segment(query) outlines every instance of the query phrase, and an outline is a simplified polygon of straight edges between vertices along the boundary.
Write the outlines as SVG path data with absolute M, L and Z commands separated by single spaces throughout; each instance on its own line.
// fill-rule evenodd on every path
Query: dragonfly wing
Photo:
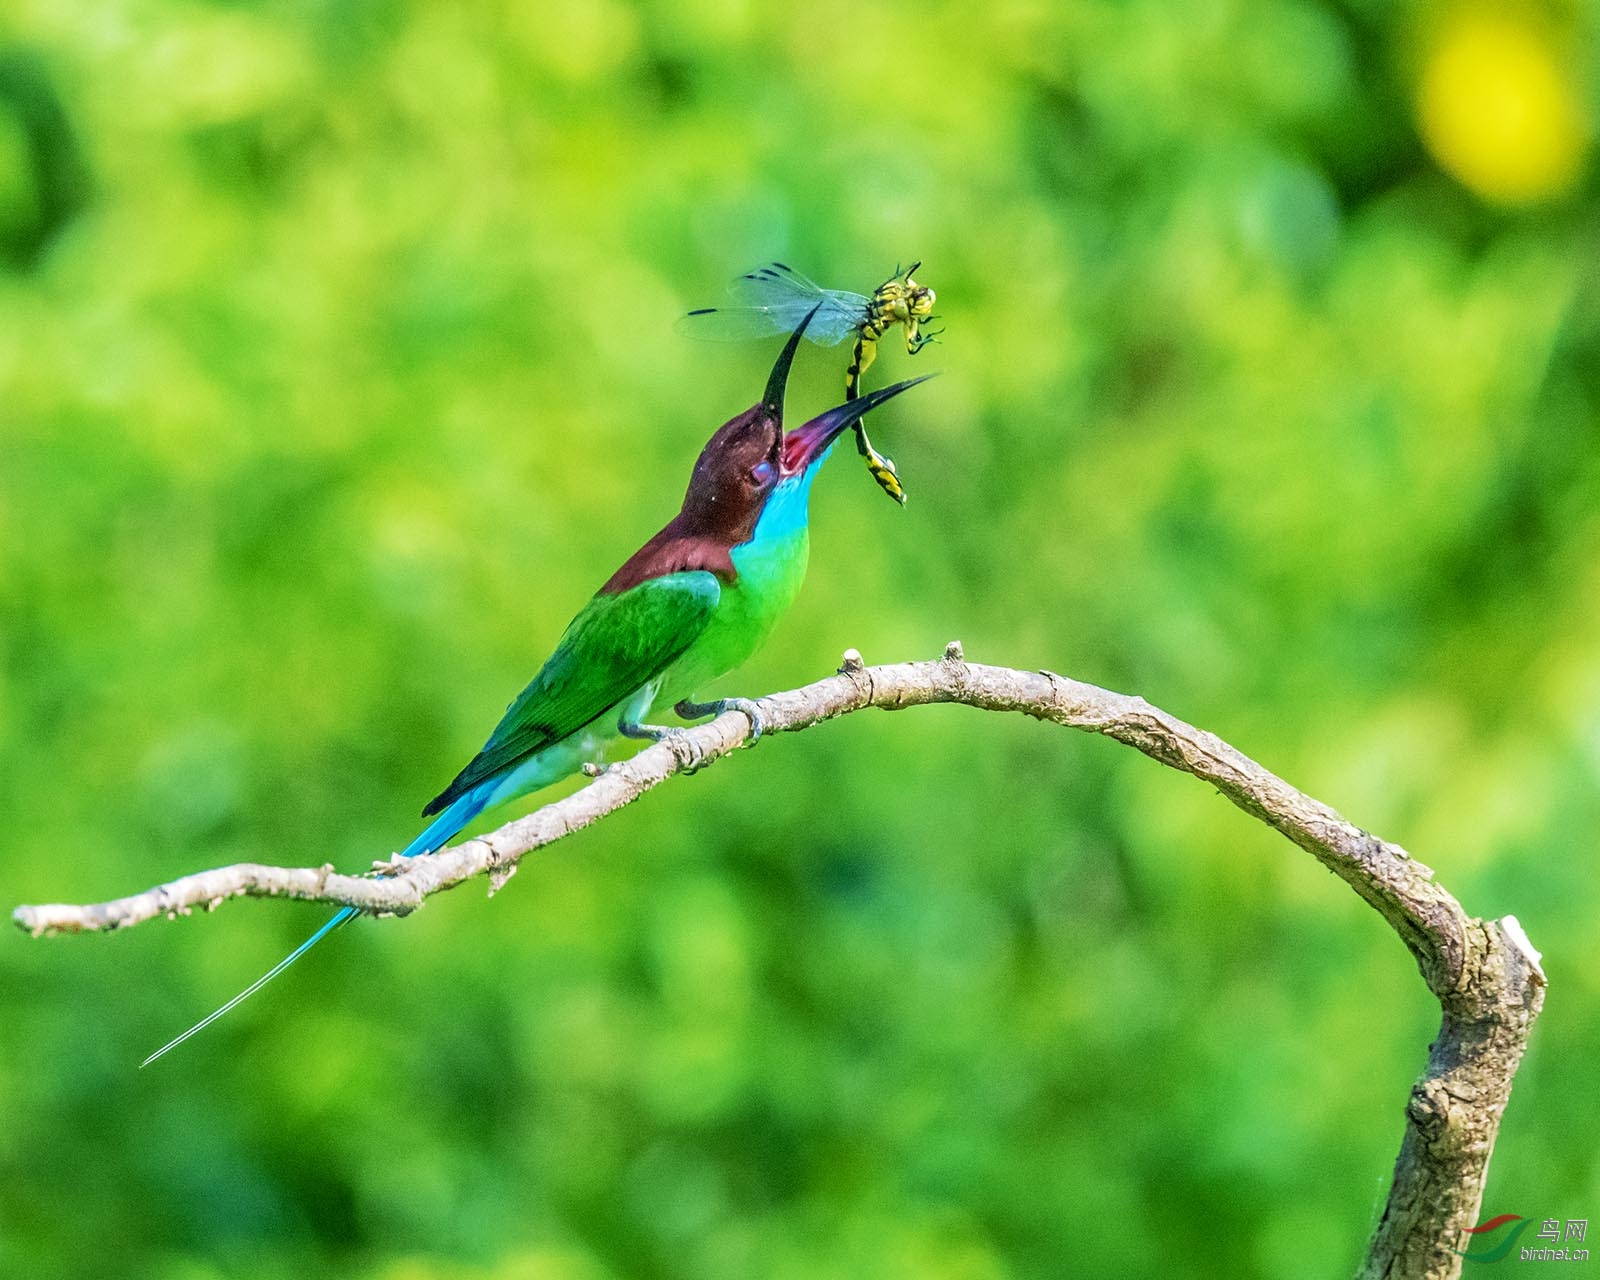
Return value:
M 817 311 L 806 331 L 806 337 L 821 346 L 835 345 L 857 329 L 868 316 L 869 298 L 848 291 L 826 290 L 782 263 L 773 263 L 746 273 L 735 280 L 730 290 L 736 300 L 733 305 L 693 310 L 679 321 L 678 328 L 692 336 L 717 340 L 741 340 L 793 332 L 813 309 Z
M 680 317 L 675 326 L 678 331 L 694 338 L 717 341 L 742 341 L 792 332 L 799 320 L 792 321 L 768 308 L 742 306 L 696 309 Z

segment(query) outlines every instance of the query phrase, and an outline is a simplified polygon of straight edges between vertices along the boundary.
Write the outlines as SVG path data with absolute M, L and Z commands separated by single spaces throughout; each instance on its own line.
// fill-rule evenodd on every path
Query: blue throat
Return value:
M 809 493 L 818 471 L 837 444 L 835 440 L 800 473 L 783 479 L 772 492 L 757 523 L 751 539 L 751 543 L 782 540 L 807 527 L 809 519 Z

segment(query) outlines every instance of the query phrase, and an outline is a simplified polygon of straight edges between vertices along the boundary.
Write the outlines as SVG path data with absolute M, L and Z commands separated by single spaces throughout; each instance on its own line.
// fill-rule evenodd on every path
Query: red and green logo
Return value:
M 1468 1261 L 1483 1263 L 1496 1262 L 1506 1257 L 1516 1245 L 1519 1238 L 1532 1221 L 1519 1215 L 1506 1213 L 1496 1216 L 1474 1227 L 1464 1229 L 1467 1235 L 1483 1238 L 1482 1249 L 1454 1250 Z M 1503 1231 L 1508 1225 L 1515 1223 L 1508 1231 Z

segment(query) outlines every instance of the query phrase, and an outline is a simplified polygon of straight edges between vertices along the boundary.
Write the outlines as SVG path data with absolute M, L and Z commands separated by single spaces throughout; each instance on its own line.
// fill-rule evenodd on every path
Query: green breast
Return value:
M 809 551 L 808 527 L 802 525 L 780 537 L 763 537 L 734 549 L 731 555 L 739 577 L 732 583 L 723 583 L 721 600 L 706 630 L 665 675 L 654 705 L 667 708 L 682 699 L 696 697 L 702 686 L 741 665 L 765 640 L 782 614 L 794 601 L 805 575 Z

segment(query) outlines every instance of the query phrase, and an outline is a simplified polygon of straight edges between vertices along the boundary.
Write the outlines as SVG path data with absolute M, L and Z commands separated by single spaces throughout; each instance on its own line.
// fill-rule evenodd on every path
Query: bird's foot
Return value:
M 765 730 L 765 718 L 757 702 L 740 697 L 732 697 L 705 703 L 696 703 L 686 699 L 676 705 L 675 710 L 683 719 L 698 719 L 710 716 L 717 716 L 729 711 L 738 711 L 746 716 L 751 726 L 749 741 L 751 745 L 759 741 Z
M 666 743 L 672 750 L 682 771 L 689 774 L 697 771 L 704 761 L 704 751 L 687 730 L 678 727 L 632 724 L 623 721 L 618 723 L 618 730 L 623 736 L 635 739 Z

